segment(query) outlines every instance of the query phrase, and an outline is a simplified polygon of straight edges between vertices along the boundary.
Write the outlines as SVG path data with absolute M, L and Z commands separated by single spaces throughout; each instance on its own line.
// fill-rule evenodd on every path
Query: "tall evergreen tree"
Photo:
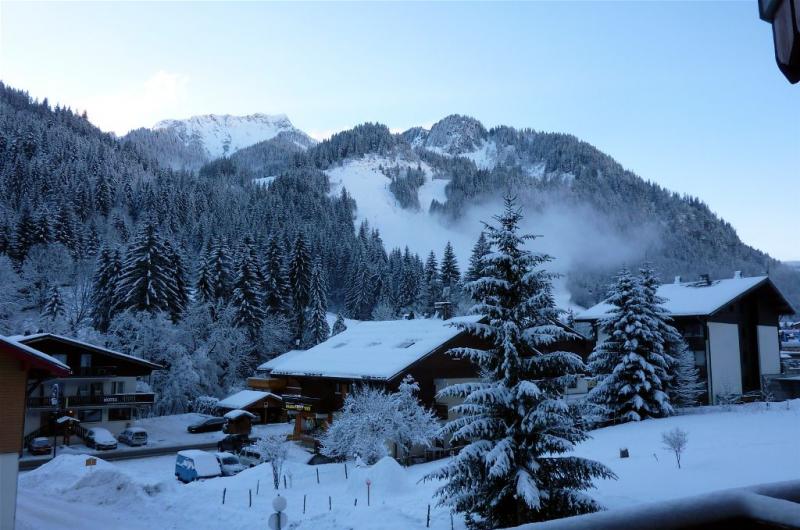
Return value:
M 369 268 L 360 252 L 352 267 L 347 287 L 345 302 L 345 307 L 349 316 L 354 319 L 361 320 L 369 320 L 373 308 L 371 303 L 372 297 L 372 293 L 371 276 Z
M 289 266 L 289 279 L 292 292 L 293 306 L 293 316 L 295 323 L 295 337 L 296 341 L 301 341 L 303 332 L 305 329 L 305 313 L 309 303 L 309 294 L 311 270 L 311 257 L 303 234 L 299 233 L 295 241 Z
M 210 304 L 214 303 L 215 299 L 214 287 L 209 255 L 200 256 L 200 261 L 197 273 L 197 279 L 195 285 L 196 298 L 201 302 Z
M 552 258 L 525 250 L 524 241 L 534 237 L 518 234 L 521 216 L 512 198 L 506 198 L 504 214 L 495 217 L 499 225 L 486 225 L 488 237 L 495 251 L 485 258 L 484 276 L 466 286 L 476 300 L 475 312 L 485 315 L 485 323 L 461 323 L 462 328 L 488 345 L 486 349 L 460 348 L 450 353 L 474 362 L 484 376 L 481 381 L 449 386 L 440 393 L 441 397 L 462 399 L 464 403 L 451 409 L 459 416 L 444 427 L 443 433 L 453 437 L 453 442 L 466 444 L 459 454 L 442 468 L 427 477 L 446 481 L 436 492 L 441 502 L 464 514 L 469 528 L 500 528 L 594 511 L 600 506 L 585 494 L 595 478 L 612 478 L 614 473 L 599 463 L 566 454 L 587 437 L 562 394 L 566 384 L 585 368 L 577 354 L 560 351 L 545 353 L 545 348 L 571 335 L 555 323 L 559 314 L 552 296 L 552 274 L 541 268 Z
M 263 283 L 260 278 L 260 270 L 251 239 L 246 238 L 244 242 L 236 273 L 232 303 L 235 309 L 234 321 L 235 325 L 246 329 L 250 340 L 254 342 L 258 336 L 266 316 L 264 305 L 264 294 L 262 290 Z
M 461 279 L 460 269 L 451 243 L 448 241 L 444 250 L 440 270 L 441 282 L 443 289 L 448 289 L 451 293 L 455 291 Z
M 77 252 L 78 248 L 78 238 L 76 234 L 76 222 L 73 210 L 69 203 L 62 201 L 53 224 L 53 240 L 62 244 L 73 253 Z
M 312 269 L 310 281 L 310 298 L 308 319 L 306 337 L 306 347 L 311 347 L 323 342 L 329 338 L 330 334 L 330 328 L 327 322 L 327 288 L 321 261 L 317 259 Z
M 31 216 L 29 208 L 25 206 L 22 210 L 16 224 L 13 241 L 11 243 L 11 250 L 10 255 L 19 262 L 24 261 L 31 247 L 35 243 L 37 228 Z
M 170 316 L 173 322 L 178 322 L 181 318 L 189 303 L 189 288 L 187 271 L 181 253 L 170 244 L 166 243 L 171 271 L 174 281 L 176 296 L 169 301 L 169 310 Z
M 149 312 L 154 313 L 159 311 L 170 312 L 172 299 L 179 297 L 174 276 L 171 270 L 170 249 L 152 222 L 147 222 L 127 250 L 117 286 L 117 309 L 121 311 L 128 310 Z
M 675 358 L 675 362 L 673 370 L 673 377 L 668 392 L 671 404 L 675 407 L 680 408 L 692 407 L 698 405 L 699 399 L 706 391 L 706 386 L 700 378 L 699 371 L 695 363 L 695 359 L 694 352 L 687 347 L 684 347 Z
M 273 314 L 283 314 L 287 312 L 291 305 L 291 291 L 289 287 L 285 266 L 285 260 L 283 251 L 278 237 L 273 236 L 270 240 L 267 250 L 265 269 L 265 305 L 268 311 Z
M 489 253 L 491 249 L 483 231 L 482 231 L 472 250 L 468 269 L 465 274 L 465 281 L 470 282 L 474 281 L 483 276 L 483 258 Z
M 93 280 L 92 297 L 92 324 L 98 331 L 106 332 L 115 313 L 117 286 L 122 267 L 120 252 L 104 247 L 99 254 Z
M 424 284 L 424 303 L 425 309 L 428 313 L 433 314 L 435 303 L 441 301 L 442 293 L 441 282 L 436 257 L 433 251 L 431 251 L 426 261 L 425 265 L 423 278 Z
M 664 341 L 659 328 L 659 318 L 655 307 L 650 303 L 640 280 L 632 275 L 626 268 L 619 273 L 606 301 L 614 308 L 600 323 L 600 328 L 605 336 L 597 345 L 589 358 L 589 365 L 592 372 L 599 380 L 597 386 L 590 391 L 589 399 L 605 408 L 609 417 L 617 422 L 639 421 L 647 418 L 669 416 L 673 410 L 664 384 L 668 381 L 671 358 L 664 352 Z
M 339 334 L 347 329 L 343 315 L 339 313 L 333 325 L 331 332 L 331 336 Z
M 43 316 L 53 321 L 60 317 L 63 317 L 65 313 L 65 305 L 59 289 L 55 284 L 51 289 L 46 303 L 42 313 Z
M 229 247 L 222 238 L 218 238 L 212 246 L 208 260 L 211 284 L 211 292 L 215 302 L 227 302 L 231 297 L 233 281 L 232 264 Z

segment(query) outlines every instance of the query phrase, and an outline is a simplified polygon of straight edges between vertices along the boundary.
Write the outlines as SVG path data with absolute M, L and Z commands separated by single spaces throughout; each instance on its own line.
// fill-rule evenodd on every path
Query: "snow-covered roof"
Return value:
M 772 285 L 767 276 L 743 277 L 738 276 L 733 278 L 714 280 L 707 282 L 705 280 L 690 282 L 662 284 L 657 291 L 658 296 L 667 301 L 661 305 L 673 316 L 704 316 L 713 314 L 726 305 L 755 288 L 767 282 Z M 614 307 L 604 301 L 576 315 L 575 320 L 590 321 L 604 318 Z
M 217 406 L 221 408 L 230 409 L 242 409 L 247 407 L 258 401 L 271 396 L 281 401 L 281 397 L 269 392 L 252 390 L 242 390 L 218 402 Z
M 437 318 L 381 321 L 366 321 L 351 324 L 346 330 L 307 350 L 290 351 L 258 367 L 260 371 L 269 371 L 273 375 L 313 376 L 349 379 L 390 379 L 415 362 L 425 357 L 461 332 L 455 324 L 465 322 L 478 322 L 482 316 L 473 315 L 443 320 Z
M 69 366 L 55 358 L 36 349 L 14 340 L 10 337 L 4 337 L 0 336 L 0 352 L 5 352 L 10 354 L 23 360 L 31 361 L 36 367 L 48 370 L 57 375 L 66 375 L 70 373 Z
M 235 409 L 228 412 L 223 417 L 230 420 L 234 420 L 238 418 L 243 416 L 247 416 L 251 418 L 255 418 L 255 415 L 247 411 L 239 409 Z
M 51 333 L 37 333 L 26 335 L 15 335 L 6 337 L 6 338 L 19 344 L 28 346 L 28 343 L 38 340 L 48 338 L 81 347 L 99 353 L 131 361 L 148 367 L 152 369 L 162 369 L 162 366 L 144 359 L 92 344 L 77 340 L 73 338 Z M 35 351 L 39 351 L 34 348 Z

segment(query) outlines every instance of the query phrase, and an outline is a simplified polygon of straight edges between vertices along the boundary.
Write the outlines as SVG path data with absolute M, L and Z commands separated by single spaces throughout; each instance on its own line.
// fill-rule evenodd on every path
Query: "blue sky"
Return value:
M 164 119 L 208 113 L 286 113 L 297 127 L 320 137 L 365 121 L 379 121 L 394 129 L 431 124 L 449 113 L 471 114 L 489 126 L 500 124 L 571 133 L 592 143 L 643 177 L 676 191 L 698 196 L 735 227 L 744 241 L 783 259 L 800 259 L 800 245 L 796 244 L 800 142 L 800 87 L 787 84 L 774 64 L 770 26 L 758 20 L 756 2 L 644 2 L 599 3 L 239 3 L 0 3 L 0 80 L 87 112 L 102 129 L 120 133 Z

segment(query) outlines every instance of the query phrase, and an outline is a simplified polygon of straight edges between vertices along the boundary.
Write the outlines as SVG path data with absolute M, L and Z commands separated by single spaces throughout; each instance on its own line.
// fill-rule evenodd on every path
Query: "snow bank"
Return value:
M 384 501 L 395 495 L 408 493 L 412 491 L 412 484 L 408 477 L 407 470 L 400 465 L 394 458 L 386 456 L 370 467 L 354 468 L 351 479 L 347 483 L 347 492 L 355 497 L 366 497 L 366 481 L 370 480 L 371 497 L 377 501 Z
M 89 504 L 124 507 L 134 504 L 141 504 L 144 500 L 176 487 L 168 482 L 146 482 L 103 460 L 97 459 L 96 465 L 91 468 L 84 465 L 89 455 L 75 455 L 63 454 L 44 465 L 21 476 L 19 480 L 21 490 L 26 489 L 58 497 L 64 500 Z

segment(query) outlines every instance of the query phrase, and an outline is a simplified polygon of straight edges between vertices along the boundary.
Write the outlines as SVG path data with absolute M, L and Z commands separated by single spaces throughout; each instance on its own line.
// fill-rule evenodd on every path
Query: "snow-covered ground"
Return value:
M 800 433 L 800 400 L 784 403 L 741 405 L 729 409 L 709 408 L 694 414 L 594 430 L 593 439 L 579 446 L 577 454 L 605 462 L 620 478 L 616 481 L 601 481 L 593 495 L 610 509 L 746 485 L 793 479 L 800 475 L 800 453 L 796 448 Z M 20 477 L 18 528 L 22 530 L 44 530 L 68 527 L 95 529 L 190 528 L 198 530 L 209 528 L 248 529 L 265 527 L 272 499 L 271 468 L 264 464 L 235 476 L 182 485 L 174 479 L 174 456 L 164 456 L 112 463 L 100 462 L 95 470 L 87 470 L 82 456 L 67 455 Z M 436 484 L 419 480 L 442 462 L 435 462 L 403 468 L 388 459 L 371 468 L 357 469 L 348 464 L 349 478 L 345 480 L 343 464 L 312 466 L 304 464 L 309 454 L 295 446 L 285 469 L 290 488 L 279 492 L 288 499 L 287 511 L 292 528 L 318 530 L 424 528 L 428 503 L 432 503 L 430 529 L 450 529 L 450 513 L 429 501 Z M 689 442 L 679 471 L 673 456 L 661 446 L 661 433 L 678 426 L 689 433 Z M 371 479 L 371 506 L 366 506 L 366 479 Z M 627 447 L 631 458 L 619 459 L 619 448 Z M 465 528 L 460 517 L 453 518 L 456 529 Z M 253 491 L 253 508 L 248 507 L 248 489 Z M 226 504 L 222 506 L 222 489 L 226 489 Z M 304 494 L 306 499 L 306 514 L 302 513 Z M 319 469 L 320 485 L 315 479 Z

